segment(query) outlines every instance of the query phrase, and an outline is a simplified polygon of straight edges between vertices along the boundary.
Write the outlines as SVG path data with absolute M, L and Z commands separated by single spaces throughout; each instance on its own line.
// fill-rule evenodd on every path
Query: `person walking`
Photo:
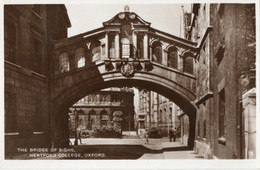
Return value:
M 77 135 L 78 139 L 80 142 L 80 144 L 82 144 L 81 135 L 81 129 L 78 129 L 77 133 L 78 131 Z
M 172 129 L 170 129 L 169 132 L 169 136 L 170 142 L 172 142 L 174 134 Z
M 175 143 L 176 139 L 177 131 L 176 126 L 173 130 L 173 140 Z

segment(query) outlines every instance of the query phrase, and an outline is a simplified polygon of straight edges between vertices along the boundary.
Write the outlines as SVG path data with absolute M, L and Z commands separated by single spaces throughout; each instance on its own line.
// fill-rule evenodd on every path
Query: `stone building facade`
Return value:
M 4 67 L 5 85 L 4 89 L 5 93 L 5 145 L 6 157 L 10 152 L 15 152 L 17 147 L 44 146 L 50 144 L 50 132 L 51 128 L 49 122 L 51 118 L 50 111 L 50 97 L 49 93 L 50 71 L 50 67 L 49 67 L 51 51 L 55 39 L 67 38 L 67 28 L 70 27 L 70 23 L 65 6 L 63 5 L 4 5 Z
M 255 158 L 255 95 L 254 91 L 255 85 L 255 60 L 256 56 L 255 31 L 255 4 L 192 4 L 192 15 L 183 14 L 186 18 L 191 17 L 190 22 L 186 22 L 184 37 L 199 44 L 199 49 L 196 58 L 197 90 L 197 99 L 196 103 L 198 107 L 197 111 L 195 149 L 206 158 Z
M 168 130 L 172 128 L 176 127 L 177 129 L 180 133 L 181 143 L 187 145 L 189 134 L 189 118 L 184 111 L 179 108 L 175 103 L 171 101 L 167 98 L 155 92 L 146 90 L 147 89 L 139 89 L 138 93 L 139 101 L 137 117 L 137 128 L 140 129 L 155 127 L 162 129 Z
M 134 93 L 132 89 L 126 88 L 108 88 L 95 93 L 90 94 L 83 98 L 73 105 L 70 109 L 71 113 L 69 113 L 70 118 L 69 127 L 72 134 L 75 130 L 75 126 L 76 124 L 75 119 L 75 115 L 74 110 L 80 111 L 78 117 L 77 128 L 84 130 L 94 130 L 95 126 L 104 125 L 113 125 L 113 113 L 119 110 L 122 114 L 121 119 L 122 117 L 121 127 L 122 131 L 134 131 L 134 113 L 135 115 L 134 107 L 134 103 L 133 101 L 134 97 Z

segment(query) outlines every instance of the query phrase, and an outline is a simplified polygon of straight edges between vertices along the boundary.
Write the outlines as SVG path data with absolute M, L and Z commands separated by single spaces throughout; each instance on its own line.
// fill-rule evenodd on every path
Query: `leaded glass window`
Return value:
M 176 49 L 174 48 L 170 48 L 168 52 L 168 65 L 169 67 L 177 69 L 178 67 L 178 54 Z
M 152 49 L 153 55 L 152 54 L 153 57 L 153 61 L 154 61 L 161 64 L 162 62 L 162 48 L 160 43 L 158 42 L 157 42 L 153 44 L 153 51 Z
M 130 56 L 130 42 L 127 38 L 123 38 L 122 41 L 122 58 L 129 58 Z
M 77 66 L 77 68 L 80 68 L 85 66 L 85 51 L 83 47 L 79 47 L 79 49 L 78 47 L 75 53 L 75 55 Z
M 92 58 L 92 62 L 94 62 L 101 59 L 101 43 L 100 42 L 96 42 L 92 44 L 91 47 Z
M 60 65 L 59 69 L 60 73 L 68 72 L 70 68 L 69 67 L 69 56 L 67 52 L 64 52 L 60 54 L 59 61 Z

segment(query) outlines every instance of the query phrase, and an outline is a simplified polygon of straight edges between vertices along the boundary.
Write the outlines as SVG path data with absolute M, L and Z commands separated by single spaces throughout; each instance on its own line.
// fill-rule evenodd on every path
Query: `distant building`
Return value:
M 113 125 L 113 114 L 115 111 L 119 111 L 123 114 L 121 115 L 122 121 L 121 125 L 122 131 L 134 131 L 134 103 L 133 105 L 134 94 L 133 90 L 128 88 L 108 88 L 95 93 L 90 94 L 83 98 L 73 105 L 70 109 L 71 113 L 69 113 L 70 119 L 70 123 L 69 127 L 71 133 L 75 132 L 75 126 L 76 124 L 75 119 L 75 115 L 74 110 L 80 111 L 78 116 L 77 128 L 89 130 L 94 130 L 95 126 L 104 125 Z
M 188 137 L 189 133 L 189 119 L 187 115 L 175 104 L 171 101 L 163 96 L 155 92 L 146 90 L 147 89 L 139 89 L 139 106 L 137 115 L 138 117 L 138 129 L 142 129 L 146 128 L 155 127 L 162 129 L 169 130 L 169 128 L 173 128 L 175 127 L 180 131 L 181 139 L 182 143 L 187 144 Z

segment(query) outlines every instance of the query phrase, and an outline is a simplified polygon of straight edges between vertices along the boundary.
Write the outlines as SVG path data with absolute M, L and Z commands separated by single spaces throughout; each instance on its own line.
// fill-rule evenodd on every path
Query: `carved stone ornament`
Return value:
M 121 68 L 121 72 L 123 76 L 124 75 L 126 77 L 132 76 L 134 72 L 134 65 L 133 67 L 132 63 L 125 63 L 127 64 L 123 64 Z
M 133 19 L 137 16 L 133 13 L 129 13 L 129 17 L 132 19 Z
M 125 14 L 123 12 L 119 14 L 119 18 L 122 19 L 126 18 L 125 17 Z

